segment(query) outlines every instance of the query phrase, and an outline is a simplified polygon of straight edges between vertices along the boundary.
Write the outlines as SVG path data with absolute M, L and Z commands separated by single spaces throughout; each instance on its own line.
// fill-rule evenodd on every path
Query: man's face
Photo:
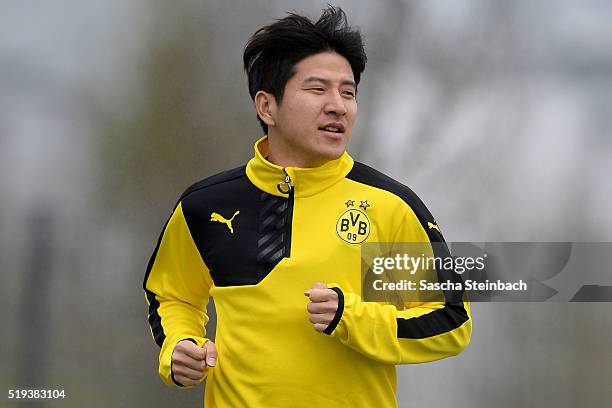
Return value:
M 351 66 L 344 57 L 334 52 L 326 52 L 313 55 L 298 62 L 295 67 L 296 72 L 287 82 L 281 104 L 276 106 L 273 112 L 274 125 L 269 127 L 271 152 L 280 164 L 302 167 L 312 167 L 319 166 L 330 160 L 340 157 L 345 150 L 351 136 L 357 113 L 356 86 Z

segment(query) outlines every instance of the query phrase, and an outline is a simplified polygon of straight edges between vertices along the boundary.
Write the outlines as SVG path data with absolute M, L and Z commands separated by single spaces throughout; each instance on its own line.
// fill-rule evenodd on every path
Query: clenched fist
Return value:
M 310 300 L 307 306 L 307 310 L 309 314 L 310 320 L 316 330 L 322 332 L 327 328 L 332 321 L 338 308 L 338 295 L 335 291 L 328 288 L 322 283 L 316 283 L 313 287 L 305 292 L 304 293 Z
M 205 376 L 204 372 L 206 368 L 215 366 L 217 358 L 217 351 L 213 342 L 207 341 L 202 348 L 188 340 L 182 340 L 177 343 L 173 351 L 171 359 L 172 363 L 171 366 L 174 380 L 184 386 L 189 386 L 198 384 L 202 382 Z

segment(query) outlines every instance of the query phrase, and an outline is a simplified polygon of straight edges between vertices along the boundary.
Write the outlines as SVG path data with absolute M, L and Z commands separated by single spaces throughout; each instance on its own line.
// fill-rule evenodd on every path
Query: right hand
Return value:
M 198 346 L 189 340 L 182 340 L 177 343 L 173 351 L 171 359 L 172 363 L 172 371 L 175 381 L 184 386 L 189 386 L 196 385 L 202 382 L 205 376 L 204 372 L 206 368 L 215 366 L 217 358 L 217 351 L 213 341 L 207 341 L 202 348 Z

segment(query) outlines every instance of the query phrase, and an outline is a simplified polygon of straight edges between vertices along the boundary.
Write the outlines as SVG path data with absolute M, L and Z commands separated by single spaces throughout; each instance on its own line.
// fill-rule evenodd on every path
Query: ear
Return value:
M 274 118 L 276 113 L 277 107 L 276 101 L 273 95 L 267 92 L 263 91 L 258 91 L 255 96 L 254 101 L 257 114 L 266 125 L 271 126 L 275 126 L 275 122 Z

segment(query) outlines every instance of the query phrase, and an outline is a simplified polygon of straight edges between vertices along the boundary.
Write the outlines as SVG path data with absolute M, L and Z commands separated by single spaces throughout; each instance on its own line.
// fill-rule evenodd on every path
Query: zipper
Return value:
M 285 215 L 285 238 L 284 257 L 288 258 L 290 257 L 291 245 L 292 221 L 293 210 L 294 200 L 294 187 L 292 184 L 291 179 L 285 168 L 282 169 L 285 174 L 284 181 L 278 183 L 277 188 L 280 192 L 284 194 L 288 194 L 288 204 Z

